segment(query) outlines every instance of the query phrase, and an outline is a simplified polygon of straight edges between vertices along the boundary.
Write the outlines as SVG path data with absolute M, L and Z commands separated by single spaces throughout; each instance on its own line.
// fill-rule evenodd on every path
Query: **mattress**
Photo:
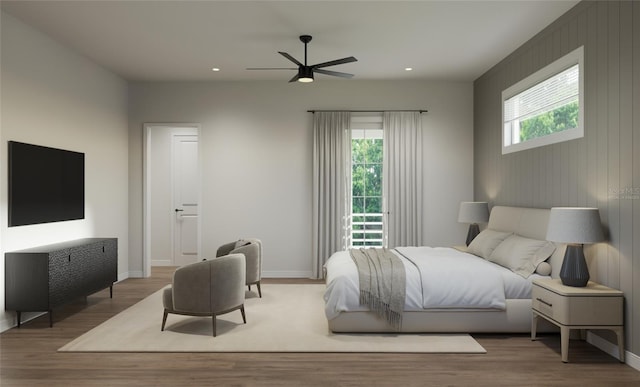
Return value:
M 442 310 L 505 310 L 506 300 L 515 299 L 530 299 L 533 278 L 545 278 L 535 273 L 526 279 L 508 269 L 471 254 L 451 248 L 439 247 L 401 247 L 392 250 L 403 262 L 406 274 L 406 286 L 405 311 Z M 359 304 L 359 280 L 356 266 L 348 251 L 341 251 L 332 255 L 325 265 L 327 286 L 324 297 L 325 301 L 325 314 L 330 321 L 342 312 L 367 311 L 367 307 Z

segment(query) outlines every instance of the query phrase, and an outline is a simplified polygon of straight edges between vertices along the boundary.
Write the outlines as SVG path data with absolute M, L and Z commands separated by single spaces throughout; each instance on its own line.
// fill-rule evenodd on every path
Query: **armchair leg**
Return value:
M 255 283 L 257 286 L 258 291 L 259 295 L 259 298 L 262 298 L 260 283 L 259 281 Z M 248 284 L 250 285 L 246 285 L 248 286 L 248 290 L 251 291 L 251 284 Z
M 213 337 L 216 337 L 216 315 L 214 314 L 212 314 L 212 318 L 213 332 Z
M 163 318 L 162 322 L 161 331 L 164 331 L 165 326 L 168 314 L 168 313 L 167 309 L 164 309 Z
M 240 309 L 244 323 L 246 324 L 246 318 L 244 306 L 243 304 Z

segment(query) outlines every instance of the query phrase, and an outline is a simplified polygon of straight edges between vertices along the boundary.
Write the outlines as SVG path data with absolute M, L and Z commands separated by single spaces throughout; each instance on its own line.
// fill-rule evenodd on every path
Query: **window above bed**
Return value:
M 583 65 L 584 49 L 580 47 L 503 91 L 502 96 L 503 117 L 502 154 L 510 153 L 583 137 L 584 133 L 583 116 L 583 91 L 584 77 Z

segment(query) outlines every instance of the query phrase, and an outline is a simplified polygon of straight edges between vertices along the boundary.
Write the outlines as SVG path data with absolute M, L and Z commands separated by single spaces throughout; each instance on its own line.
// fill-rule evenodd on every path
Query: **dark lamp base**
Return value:
M 479 225 L 477 224 L 470 224 L 466 240 L 466 245 L 468 246 L 479 233 Z
M 586 261 L 584 255 L 582 245 L 567 245 L 563 263 L 559 275 L 561 280 L 564 285 L 576 287 L 586 287 L 590 277 Z

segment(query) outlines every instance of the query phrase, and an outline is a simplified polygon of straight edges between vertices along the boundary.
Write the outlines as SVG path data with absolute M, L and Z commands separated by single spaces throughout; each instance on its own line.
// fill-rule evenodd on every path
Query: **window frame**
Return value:
M 532 74 L 506 89 L 502 91 L 501 108 L 502 112 L 501 119 L 501 141 L 502 155 L 558 143 L 584 137 L 584 46 L 581 46 Z M 578 104 L 578 126 L 575 128 L 568 129 L 516 143 L 505 145 L 505 102 L 516 95 L 528 90 L 541 83 L 578 64 L 579 77 Z

